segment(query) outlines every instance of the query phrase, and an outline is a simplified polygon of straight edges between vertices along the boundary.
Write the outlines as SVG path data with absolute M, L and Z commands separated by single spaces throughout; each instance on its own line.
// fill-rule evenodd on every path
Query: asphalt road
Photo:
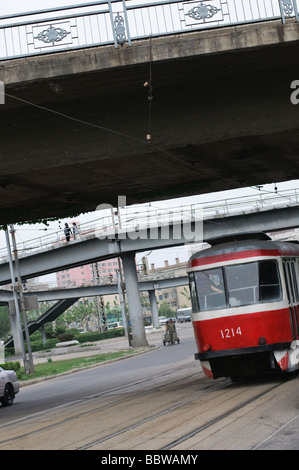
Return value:
M 183 450 L 220 449 L 287 449 L 294 450 L 299 448 L 299 420 L 298 377 L 285 381 L 280 378 L 258 378 L 239 384 L 232 384 L 229 379 L 212 380 L 205 377 L 198 362 L 194 360 L 195 343 L 191 324 L 179 326 L 180 344 L 163 346 L 161 332 L 147 335 L 149 343 L 160 347 L 136 356 L 22 387 L 12 407 L 0 408 L 0 450 L 15 449 L 78 449 L 89 448 L 98 450 L 129 449 L 162 449 Z M 117 346 L 124 348 L 125 342 L 120 338 Z M 106 342 L 105 347 L 117 347 L 113 342 Z
M 184 364 L 192 365 L 197 370 L 201 369 L 198 361 L 193 360 L 196 349 L 192 325 L 188 323 L 177 326 L 181 339 L 180 344 L 162 346 L 162 332 L 149 333 L 147 337 L 149 344 L 160 346 L 156 349 L 131 358 L 114 362 L 107 365 L 103 365 L 64 376 L 22 387 L 12 407 L 0 408 L 0 425 L 37 413 L 80 400 L 105 392 L 134 384 L 138 385 L 152 376 L 169 372 Z M 127 346 L 127 340 L 120 338 L 105 344 L 101 351 L 123 349 Z M 68 356 L 54 357 L 55 360 L 64 359 Z

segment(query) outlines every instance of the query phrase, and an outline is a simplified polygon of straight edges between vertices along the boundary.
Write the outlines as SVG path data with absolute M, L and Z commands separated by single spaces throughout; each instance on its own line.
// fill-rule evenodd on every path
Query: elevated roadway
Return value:
M 41 328 L 47 323 L 53 321 L 78 300 L 84 297 L 90 297 L 114 294 L 119 294 L 118 286 L 114 284 L 80 287 L 65 289 L 53 289 L 44 291 L 26 292 L 26 297 L 35 296 L 39 302 L 58 301 L 53 306 L 35 321 L 31 321 L 28 325 L 29 335 Z M 142 281 L 139 282 L 139 291 L 142 292 L 146 291 L 149 292 L 154 326 L 159 326 L 158 317 L 153 314 L 158 311 L 154 293 L 156 290 L 165 289 L 172 287 L 184 286 L 188 285 L 188 276 L 181 276 L 172 278 Z M 0 305 L 6 305 L 13 300 L 12 292 L 3 289 L 0 292 Z M 11 347 L 13 344 L 13 339 L 11 336 L 5 343 L 5 347 Z
M 297 22 L 293 18 L 286 21 L 276 20 L 136 40 L 119 48 L 110 45 L 0 61 L 0 79 L 5 83 L 6 101 L 0 108 L 1 127 L 0 172 L 0 224 L 52 217 L 60 217 L 96 209 L 100 203 L 117 204 L 117 195 L 126 194 L 128 204 L 236 188 L 299 178 L 299 108 L 291 103 L 291 83 L 298 78 L 299 31 Z M 147 138 L 149 126 L 149 100 L 151 96 L 150 142 Z M 152 93 L 143 85 L 151 77 Z
M 167 248 L 174 246 L 186 245 L 187 249 L 192 251 L 199 246 L 190 241 L 189 235 L 195 233 L 195 222 L 189 222 L 190 233 L 186 234 L 182 225 L 176 224 L 181 230 L 177 230 L 176 225 L 170 225 L 167 239 L 163 227 L 157 227 L 157 238 L 151 238 L 151 229 L 132 230 L 127 232 L 125 238 L 120 237 L 116 234 L 114 239 L 105 238 L 101 240 L 96 237 L 96 232 L 91 233 L 88 237 L 61 244 L 53 244 L 50 248 L 42 249 L 31 254 L 20 255 L 19 261 L 22 279 L 24 280 L 70 268 L 116 257 L 133 256 L 138 252 Z M 205 241 L 211 238 L 243 232 L 255 232 L 260 231 L 269 232 L 298 227 L 299 215 L 299 207 L 296 206 L 251 213 L 246 215 L 241 214 L 237 215 L 203 220 L 199 241 Z M 11 278 L 8 260 L 0 263 L 0 285 L 11 283 Z
M 37 296 L 39 302 L 69 299 L 77 299 L 85 297 L 101 296 L 114 294 L 118 294 L 118 286 L 113 283 L 111 284 L 98 285 L 79 287 L 69 288 L 31 291 L 25 292 L 26 296 Z M 188 275 L 164 279 L 159 279 L 151 280 L 153 279 L 139 281 L 139 288 L 140 292 L 165 289 L 172 287 L 184 286 L 188 284 Z M 10 301 L 14 299 L 11 292 L 2 288 L 0 291 L 0 303 L 5 305 Z

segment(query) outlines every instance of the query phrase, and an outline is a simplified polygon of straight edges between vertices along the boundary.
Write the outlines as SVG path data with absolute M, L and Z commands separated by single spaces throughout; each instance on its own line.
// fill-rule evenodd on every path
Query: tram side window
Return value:
M 297 276 L 295 268 L 295 265 L 293 261 L 291 264 L 292 275 L 294 282 L 294 287 L 296 300 L 298 303 L 299 299 L 299 293 L 298 289 Z
M 195 313 L 199 311 L 199 306 L 198 301 L 196 288 L 195 279 L 194 273 L 191 273 L 189 279 L 189 283 L 190 293 L 192 308 L 193 313 Z
M 228 266 L 225 269 L 228 293 L 229 305 L 231 306 L 246 305 L 256 303 L 258 300 L 258 265 L 257 261 L 252 263 L 248 263 L 236 265 Z
M 278 266 L 276 260 L 267 260 L 259 262 L 259 277 L 260 301 L 263 302 L 278 300 L 281 298 L 281 288 L 278 270 Z
M 195 273 L 196 286 L 197 294 L 198 294 L 199 310 L 211 310 L 226 307 L 226 297 L 225 293 L 223 277 L 223 273 L 221 268 L 216 268 Z

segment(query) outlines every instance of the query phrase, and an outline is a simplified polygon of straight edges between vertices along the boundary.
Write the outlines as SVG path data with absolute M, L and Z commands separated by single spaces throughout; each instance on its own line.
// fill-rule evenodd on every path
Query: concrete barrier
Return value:
M 61 342 L 56 344 L 56 348 L 63 347 L 65 347 L 77 345 L 79 344 L 79 341 L 75 340 L 71 340 L 73 341 L 69 341 Z

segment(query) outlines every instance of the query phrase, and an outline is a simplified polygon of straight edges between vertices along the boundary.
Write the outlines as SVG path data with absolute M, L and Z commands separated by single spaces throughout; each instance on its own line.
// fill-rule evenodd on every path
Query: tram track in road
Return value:
M 0 428 L 6 428 L 20 422 L 25 421 L 31 418 L 37 417 L 55 410 L 62 409 L 75 404 L 102 397 L 109 396 L 115 393 L 125 392 L 133 387 L 146 385 L 149 382 L 153 380 L 159 380 L 170 374 L 166 372 L 166 373 L 159 374 L 154 377 L 149 378 L 136 381 L 113 388 L 91 395 L 87 396 L 82 399 L 77 400 L 62 404 L 55 407 L 38 412 L 9 422 L 9 423 L 0 424 Z M 183 379 L 175 379 L 174 382 L 186 379 Z M 194 374 L 192 374 L 188 377 L 193 377 Z M 113 401 L 110 405 L 113 406 Z M 114 401 L 117 402 L 118 398 Z
M 208 429 L 216 426 L 227 418 L 232 418 L 241 411 L 257 403 L 283 385 L 285 381 L 263 385 L 255 384 L 260 391 L 232 406 L 236 397 L 234 393 L 228 409 L 202 424 L 185 433 L 181 433 L 179 429 L 172 424 L 177 420 L 174 414 L 178 411 L 183 412 L 187 408 L 196 410 L 198 402 L 205 397 L 209 397 L 204 406 L 208 403 L 213 394 L 227 389 L 238 393 L 239 386 L 227 381 L 218 385 L 214 382 L 212 387 L 204 392 L 175 404 L 175 405 L 152 415 L 129 426 L 123 428 L 114 433 L 108 434 L 100 439 L 90 442 L 77 449 L 82 450 L 111 450 L 130 449 L 127 443 L 134 442 L 134 449 L 147 450 L 184 450 L 188 449 L 188 442 L 193 438 L 192 449 L 200 449 L 201 447 L 194 444 L 194 439 L 200 442 L 200 434 Z M 161 429 L 161 420 L 165 421 L 162 431 L 165 435 L 160 437 L 155 436 L 150 437 L 151 433 L 150 428 L 156 429 L 158 434 Z M 173 440 L 169 440 L 168 435 L 177 433 L 180 437 Z M 165 443 L 160 446 L 153 443 L 160 441 Z M 167 421 L 170 429 L 175 431 L 167 432 Z M 246 395 L 246 386 L 241 385 Z M 143 436 L 143 438 L 138 441 L 139 436 Z M 200 420 L 200 413 L 196 417 Z M 186 412 L 186 421 L 188 421 L 188 417 Z M 250 387 L 252 393 L 252 387 Z
M 118 431 L 126 433 L 128 429 L 139 427 L 141 423 L 153 421 L 160 415 L 166 414 L 179 407 L 190 402 L 195 393 L 197 397 L 207 394 L 214 389 L 216 384 L 206 379 L 202 371 L 194 372 L 184 368 L 180 376 L 169 373 L 159 374 L 146 380 L 134 382 L 119 388 L 111 389 L 96 395 L 86 397 L 85 399 L 79 400 L 31 415 L 3 426 L 2 437 L 0 441 L 0 449 L 13 449 L 17 448 L 32 449 L 44 449 L 48 448 L 59 449 L 67 448 L 74 449 L 88 448 L 100 439 L 91 439 L 87 436 L 82 435 L 82 427 L 88 428 L 94 417 L 98 416 L 95 427 L 91 432 L 93 437 L 101 435 L 105 438 L 107 434 L 105 424 L 109 423 L 111 416 L 119 417 L 112 426 L 121 427 L 112 433 L 116 435 Z M 142 420 L 138 409 L 136 417 L 132 411 L 127 417 L 120 418 L 123 408 L 132 409 L 138 405 L 143 404 L 144 400 L 152 404 L 152 410 L 147 407 L 141 410 Z M 70 436 L 77 426 L 80 431 L 79 436 L 72 436 L 69 441 L 65 441 L 66 436 Z M 175 404 L 169 404 L 168 395 L 175 389 Z M 178 400 L 178 391 L 182 394 L 188 393 L 192 395 L 189 399 Z M 62 436 L 58 443 L 53 439 L 53 435 Z M 125 424 L 130 420 L 130 425 L 119 424 L 123 420 Z M 89 441 L 82 446 L 82 439 Z
M 178 371 L 174 372 L 164 372 L 148 378 L 136 381 L 103 391 L 99 393 L 87 396 L 82 399 L 73 401 L 48 409 L 22 417 L 0 425 L 0 430 L 2 427 L 2 440 L 0 437 L 0 450 L 4 445 L 8 445 L 17 439 L 25 439 L 28 437 L 33 437 L 34 433 L 42 433 L 60 426 L 69 425 L 74 421 L 87 417 L 91 414 L 99 413 L 103 410 L 107 411 L 110 407 L 113 411 L 120 401 L 120 395 L 125 397 L 129 396 L 132 401 L 134 397 L 138 397 L 141 393 L 145 394 L 149 389 L 152 392 L 157 392 L 165 386 L 165 380 L 169 386 L 176 386 L 180 387 L 180 382 L 185 382 L 189 380 L 199 379 L 204 374 L 200 371 L 186 375 L 186 366 L 181 370 L 184 372 L 182 377 L 177 376 Z M 5 438 L 10 429 L 18 428 L 22 423 L 26 425 L 26 429 L 28 424 L 34 421 L 38 423 L 35 430 L 31 428 L 26 432 L 13 431 L 13 437 L 9 438 Z M 90 409 L 83 410 L 84 406 L 89 403 L 99 403 Z M 52 416 L 57 413 L 57 419 L 51 418 L 49 425 L 43 423 L 48 423 L 47 416 Z M 156 384 L 152 387 L 152 383 Z
M 187 441 L 191 438 L 195 436 L 200 434 L 201 432 L 214 425 L 226 418 L 232 415 L 246 406 L 252 403 L 262 397 L 266 394 L 280 386 L 282 384 L 276 384 L 276 385 L 267 390 L 260 393 L 250 399 L 243 402 L 232 408 L 232 409 L 213 419 L 209 422 L 202 426 L 200 426 L 192 431 L 176 440 L 173 441 L 166 446 L 162 450 L 168 450 L 172 449 L 178 445 L 183 443 Z
M 280 387 L 285 382 L 259 382 L 258 380 L 251 384 L 234 384 L 228 379 L 211 380 L 206 378 L 203 372 L 183 367 L 175 373 L 163 373 L 116 388 L 112 388 L 103 392 L 41 412 L 2 426 L 0 449 L 26 449 L 115 450 L 167 450 L 197 448 L 197 442 L 206 431 L 211 431 L 221 423 L 233 417 L 250 405 L 254 405 Z
M 181 407 L 193 402 L 195 398 L 197 399 L 209 393 L 211 391 L 209 390 L 201 393 L 195 397 L 190 398 L 165 409 L 165 410 L 159 412 L 145 419 L 141 420 L 133 425 L 129 426 L 95 441 L 78 448 L 78 450 L 84 450 L 89 449 L 94 446 L 110 439 L 116 436 L 118 436 L 138 427 L 146 423 L 148 423 L 169 413 Z M 228 384 L 217 386 L 216 390 L 221 389 L 228 386 Z M 215 388 L 212 389 L 215 390 Z
M 54 407 L 45 409 L 39 412 L 34 413 L 21 418 L 9 421 L 9 423 L 0 424 L 0 428 L 6 428 L 15 424 L 20 423 L 34 417 L 41 416 L 46 413 L 68 407 L 78 403 L 82 403 L 88 400 L 94 399 L 111 395 L 115 393 L 124 393 L 130 389 L 138 386 L 147 386 L 147 384 L 154 381 L 155 382 L 162 380 L 173 375 L 174 375 L 173 371 L 167 371 L 155 375 L 144 379 L 138 380 L 108 389 L 95 394 L 89 395 L 84 397 L 84 398 L 65 403 Z M 196 376 L 204 374 L 200 371 L 196 371 L 189 375 L 189 376 L 182 379 L 178 378 L 171 379 L 170 383 L 182 380 L 196 375 Z M 183 370 L 186 371 L 186 366 L 182 366 Z M 177 371 L 175 371 L 175 375 L 177 375 Z

